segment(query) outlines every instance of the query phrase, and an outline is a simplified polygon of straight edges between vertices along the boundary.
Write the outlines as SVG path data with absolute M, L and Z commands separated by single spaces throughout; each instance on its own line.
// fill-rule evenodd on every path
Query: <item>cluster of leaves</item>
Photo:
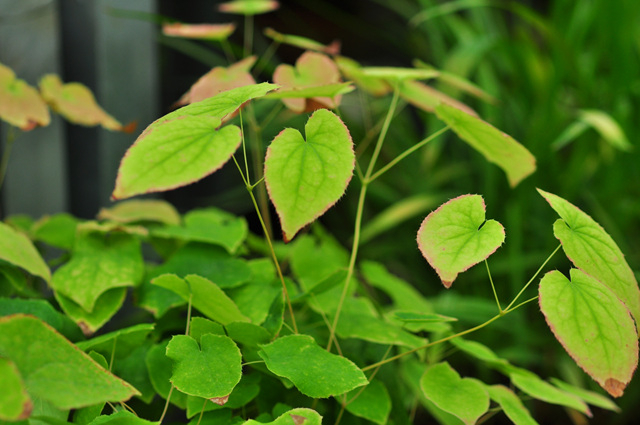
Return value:
M 214 208 L 197 209 L 182 216 L 168 203 L 154 200 L 128 200 L 100 212 L 96 221 L 82 221 L 62 213 L 33 222 L 16 218 L 0 224 L 0 291 L 7 297 L 0 299 L 0 421 L 97 424 L 119 421 L 141 425 L 169 412 L 198 424 L 283 424 L 357 423 L 412 424 L 419 406 L 443 424 L 472 424 L 503 411 L 514 424 L 536 423 L 523 400 L 528 397 L 591 415 L 588 404 L 617 411 L 608 397 L 556 380 L 550 382 L 496 354 L 487 346 L 463 337 L 536 300 L 548 325 L 572 358 L 611 396 L 620 397 L 639 361 L 636 322 L 640 316 L 640 289 L 617 244 L 592 218 L 558 195 L 538 190 L 559 216 L 552 230 L 573 266 L 569 279 L 559 271 L 548 272 L 539 282 L 537 298 L 520 299 L 539 273 L 522 286 L 520 293 L 503 308 L 496 294 L 497 313 L 479 326 L 464 329 L 408 283 L 389 272 L 383 264 L 358 259 L 364 206 L 369 186 L 400 161 L 449 129 L 503 171 L 512 187 L 535 171 L 535 159 L 524 146 L 478 117 L 472 109 L 423 82 L 439 78 L 473 94 L 483 93 L 470 83 L 430 68 L 362 67 L 330 46 L 269 30 L 272 39 L 307 49 L 294 66 L 280 65 L 273 74 L 273 83 L 256 83 L 250 72 L 257 59 L 249 57 L 228 67 L 217 67 L 201 78 L 181 100 L 185 106 L 156 120 L 139 135 L 122 160 L 113 195 L 114 200 L 173 189 L 199 180 L 233 161 L 261 220 L 265 238 L 250 233 L 245 219 Z M 505 242 L 505 228 L 495 220 L 487 220 L 482 196 L 466 194 L 448 201 L 427 215 L 417 232 L 417 246 L 448 289 L 462 272 L 485 260 Z M 392 97 L 366 168 L 346 124 L 332 110 L 355 88 L 369 95 Z M 375 169 L 399 99 L 433 115 L 446 126 Z M 351 251 L 346 250 L 318 224 L 304 230 L 337 202 L 352 183 L 354 170 L 361 185 Z M 243 107 L 255 137 L 274 117 L 268 116 L 259 124 L 255 115 L 261 103 L 278 113 L 280 101 L 290 112 L 310 115 L 302 131 L 286 127 L 270 143 L 263 157 L 261 144 L 250 152 L 245 143 Z M 504 376 L 511 386 L 461 376 L 446 359 L 446 345 Z M 172 24 L 164 29 L 166 34 L 224 39 L 235 28 Z M 266 192 L 278 215 L 285 243 L 274 243 L 263 218 L 266 212 L 253 193 Z M 249 15 L 273 9 L 275 1 L 238 0 L 220 7 Z M 52 291 L 55 304 L 39 293 L 41 281 Z M 114 331 L 98 332 L 118 322 L 118 312 L 128 316 Z M 247 153 L 259 160 L 251 174 Z

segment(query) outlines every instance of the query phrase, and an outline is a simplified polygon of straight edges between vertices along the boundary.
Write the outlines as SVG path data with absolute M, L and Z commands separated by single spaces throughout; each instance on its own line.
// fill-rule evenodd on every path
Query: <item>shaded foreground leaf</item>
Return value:
M 457 417 L 466 424 L 475 424 L 478 418 L 489 409 L 489 397 L 485 385 L 473 378 L 461 378 L 457 372 L 445 361 L 431 366 L 427 369 L 420 380 L 420 387 L 425 397 L 431 401 L 439 408 Z
M 319 347 L 312 337 L 305 335 L 289 335 L 278 339 L 271 343 L 262 346 L 258 354 L 265 362 L 268 369 L 276 375 L 289 379 L 301 393 L 313 398 L 324 398 L 342 394 L 360 386 L 367 385 L 368 381 L 362 371 L 349 359 L 332 354 Z
M 491 399 L 500 405 L 507 417 L 516 425 L 537 425 L 537 422 L 533 418 L 518 396 L 505 386 L 501 385 L 487 386 L 487 390 Z
M 604 229 L 588 215 L 572 204 L 557 195 L 538 189 L 538 191 L 561 217 L 554 224 L 554 236 L 561 241 L 564 252 L 577 268 L 582 270 L 602 283 L 614 292 L 630 311 L 636 322 L 640 324 L 640 290 L 633 272 L 626 261 L 623 254 L 617 245 Z
M 107 425 L 111 424 L 116 425 L 157 425 L 158 422 L 149 421 L 141 418 L 130 412 L 126 410 L 122 410 L 117 412 L 110 415 L 102 415 L 97 417 L 96 419 L 89 423 L 89 425 Z
M 277 419 L 271 422 L 264 423 L 253 420 L 249 420 L 241 424 L 244 425 L 321 425 L 322 421 L 322 417 L 314 410 L 306 408 L 297 408 L 288 411 L 279 416 Z
M 6 358 L 0 357 L 0 382 L 2 382 L 2 391 L 0 391 L 0 420 L 5 421 L 18 421 L 26 419 L 30 416 L 33 408 L 33 403 L 27 392 L 24 382 L 14 362 Z
M 485 207 L 483 198 L 479 195 L 462 195 L 447 202 L 431 213 L 425 218 L 418 232 L 418 245 L 423 255 L 438 274 L 444 286 L 449 288 L 459 273 L 486 259 L 503 243 L 505 236 L 504 229 L 500 223 L 494 220 L 485 220 Z
M 592 277 L 577 269 L 571 269 L 569 281 L 561 272 L 555 271 L 547 273 L 540 282 L 539 291 L 540 307 L 549 326 L 558 340 L 578 365 L 612 396 L 620 397 L 632 377 L 638 362 L 638 344 L 635 326 L 628 310 L 610 289 Z
M 441 104 L 435 108 L 437 116 L 446 123 L 457 133 L 459 137 L 483 155 L 490 162 L 494 163 L 504 170 L 507 176 L 510 186 L 514 187 L 522 180 L 534 172 L 536 168 L 535 157 L 522 145 L 508 135 L 482 120 L 445 103 Z
M 169 203 L 163 200 L 149 199 L 143 199 L 141 200 L 131 200 L 119 203 L 110 208 L 105 208 L 101 209 L 97 217 L 98 219 L 115 221 L 121 223 L 146 222 L 157 222 L 169 225 L 179 225 L 181 221 L 180 213 Z
M 173 372 L 171 378 L 173 385 L 183 393 L 208 399 L 228 396 L 241 379 L 242 371 L 241 364 L 242 356 L 236 344 L 228 336 L 209 334 L 203 334 L 200 339 L 200 347 L 195 339 L 185 335 L 177 335 L 172 338 L 167 347 L 166 355 L 173 361 Z
M 305 125 L 306 141 L 297 129 L 288 128 L 282 131 L 273 141 L 267 151 L 264 174 L 269 196 L 274 204 L 282 225 L 284 241 L 290 241 L 301 228 L 315 220 L 335 204 L 345 191 L 351 179 L 355 163 L 355 157 L 352 140 L 348 130 L 342 121 L 334 114 L 327 110 L 317 110 Z
M 34 317 L 19 314 L 0 318 L 0 352 L 7 358 L 14 362 L 24 380 L 30 395 L 48 401 L 58 408 L 67 409 L 83 407 L 107 401 L 116 402 L 124 401 L 139 393 L 136 389 L 102 368 L 87 355 L 83 353 L 49 326 Z
M 381 425 L 386 425 L 391 410 L 392 404 L 389 393 L 383 383 L 378 380 L 373 380 L 367 386 L 362 389 L 355 389 L 347 394 L 347 401 L 346 410 L 354 415 L 368 420 Z
M 48 267 L 36 249 L 28 238 L 15 230 L 7 224 L 0 222 L 0 259 L 22 268 L 29 272 L 30 274 L 41 277 L 48 282 L 51 280 L 51 273 Z

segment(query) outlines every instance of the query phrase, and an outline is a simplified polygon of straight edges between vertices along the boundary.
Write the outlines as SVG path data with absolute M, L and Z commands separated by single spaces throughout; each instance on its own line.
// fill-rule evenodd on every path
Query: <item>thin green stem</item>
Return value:
M 524 286 L 516 296 L 507 307 L 505 311 L 510 309 L 513 305 L 519 298 L 539 274 L 542 270 L 555 254 L 561 247 L 563 245 L 559 244 L 556 248 L 547 258 L 531 278 Z
M 280 44 L 280 42 L 273 40 L 262 55 L 256 66 L 253 71 L 253 75 L 258 76 L 260 73 L 266 66 L 275 53 Z
M 241 129 L 242 139 L 241 137 L 242 142 L 242 146 L 244 161 L 246 176 L 246 180 L 244 180 L 248 183 L 251 181 L 250 176 L 247 157 L 247 150 L 245 144 L 244 130 L 243 121 L 242 108 L 239 108 L 239 116 Z
M 503 313 L 497 293 L 495 287 L 489 267 L 487 260 L 485 258 L 485 261 L 484 261 L 487 271 L 490 282 L 493 292 L 498 308 L 500 314 L 502 314 Z
M 379 170 L 369 178 L 369 182 L 374 181 L 406 157 L 415 151 L 419 149 L 445 132 L 451 128 L 447 126 L 443 128 L 432 134 L 418 143 L 409 148 L 395 158 Z
M 237 168 L 246 187 L 249 188 L 251 187 L 250 183 L 246 180 L 244 173 L 237 160 L 234 155 L 232 158 Z
M 377 142 L 365 176 L 365 180 L 366 180 L 368 184 L 368 180 L 371 176 L 376 162 L 379 155 L 390 124 L 392 118 L 394 114 L 398 102 L 399 94 L 399 90 L 397 84 L 394 90 L 393 97 L 390 106 Z
M 283 275 L 270 237 L 265 223 L 253 192 L 249 189 L 249 193 L 261 225 L 272 256 L 273 261 L 283 288 L 283 295 L 287 303 L 292 322 L 294 333 L 298 334 L 298 330 L 291 302 Z
M 0 190 L 2 187 L 3 183 L 8 167 L 9 160 L 14 142 L 16 138 L 15 131 L 13 127 L 9 127 L 7 133 L 7 137 L 4 148 L 0 165 Z
M 114 361 L 116 348 L 117 344 L 117 335 L 114 339 L 113 344 L 110 361 L 109 366 L 109 370 L 111 373 L 113 365 Z
M 245 15 L 244 42 L 244 57 L 248 57 L 252 54 L 253 34 L 253 15 L 247 14 Z
M 186 326 L 185 335 L 189 335 L 192 310 L 192 301 L 193 295 L 194 294 L 190 293 L 189 297 L 187 313 L 187 319 Z
M 354 402 L 362 393 L 367 387 L 363 386 L 350 400 L 345 403 L 345 407 L 350 404 Z M 370 383 L 374 378 L 380 369 L 379 367 L 375 369 L 374 369 L 371 375 L 367 378 Z M 386 358 L 390 352 L 393 346 L 390 345 L 386 351 L 382 358 L 382 360 L 386 359 Z
M 235 62 L 235 56 L 228 41 L 229 40 L 223 39 L 225 40 L 221 40 L 221 46 L 224 53 L 229 64 Z
M 247 113 L 248 121 L 252 130 L 250 139 L 252 158 L 253 173 L 255 178 L 258 179 L 254 187 L 264 178 L 264 171 L 263 154 L 262 147 L 260 142 L 262 137 L 262 126 L 257 123 L 252 103 L 247 106 Z M 268 236 L 273 238 L 272 223 L 268 197 L 266 187 L 260 187 L 257 194 L 258 203 L 262 212 L 266 227 Z
M 265 361 L 263 360 L 255 360 L 257 361 L 253 361 L 242 363 L 242 366 L 250 365 L 252 364 L 265 363 Z
M 163 411 L 159 420 L 158 421 L 158 425 L 162 423 L 163 420 L 166 415 L 170 401 L 172 393 L 174 388 L 173 383 L 170 388 Z
M 527 300 L 522 302 L 514 307 L 504 310 L 504 313 L 513 311 L 519 308 L 524 305 L 534 301 L 538 299 L 538 295 Z
M 204 400 L 203 406 L 201 410 L 199 418 L 196 424 L 196 425 L 200 425 L 200 424 L 202 420 L 206 405 L 209 400 L 207 399 Z

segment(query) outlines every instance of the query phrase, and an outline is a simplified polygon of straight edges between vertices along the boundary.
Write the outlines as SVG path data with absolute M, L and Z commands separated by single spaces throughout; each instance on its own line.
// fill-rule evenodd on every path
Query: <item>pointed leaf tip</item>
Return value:
M 449 288 L 459 273 L 465 271 L 474 265 L 484 260 L 497 250 L 504 241 L 505 237 L 504 229 L 501 224 L 494 220 L 485 220 L 485 206 L 483 198 L 479 195 L 462 195 L 447 202 L 431 213 L 425 218 L 418 232 L 417 240 L 421 253 L 438 274 L 444 286 Z

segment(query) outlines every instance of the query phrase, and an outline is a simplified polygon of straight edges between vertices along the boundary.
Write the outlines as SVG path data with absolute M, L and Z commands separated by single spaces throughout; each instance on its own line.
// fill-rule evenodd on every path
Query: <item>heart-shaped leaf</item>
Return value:
M 0 118 L 8 123 L 25 131 L 31 130 L 37 126 L 45 126 L 49 124 L 50 120 L 49 111 L 46 104 L 42 99 L 36 89 L 27 84 L 25 81 L 15 78 L 14 72 L 9 68 L 0 63 Z
M 59 409 L 78 408 L 106 401 L 118 402 L 128 400 L 131 396 L 138 395 L 138 391 L 127 383 L 105 370 L 48 325 L 34 317 L 20 314 L 0 317 L 0 354 L 14 362 L 24 380 L 30 396 L 50 402 Z
M 185 335 L 175 335 L 168 344 L 166 355 L 173 360 L 173 370 L 171 381 L 181 392 L 191 395 L 210 399 L 228 396 L 241 379 L 242 373 L 241 363 L 242 356 L 238 347 L 228 336 L 205 334 L 200 339 L 201 349 L 195 339 Z
M 299 89 L 338 83 L 340 82 L 340 73 L 335 63 L 327 56 L 318 52 L 307 51 L 297 59 L 295 67 L 285 64 L 279 65 L 274 72 L 273 77 L 274 82 L 282 86 L 282 90 L 293 89 Z M 314 97 L 308 100 L 303 98 L 297 98 L 283 99 L 283 103 L 291 110 L 299 113 L 314 110 L 320 108 L 335 108 L 340 104 L 341 96 L 338 95 L 334 97 Z
M 535 157 L 522 145 L 508 135 L 502 132 L 485 121 L 473 116 L 443 102 L 435 108 L 437 116 L 447 124 L 457 133 L 459 137 L 484 156 L 488 161 L 496 164 L 506 173 L 510 186 L 514 187 L 522 180 L 534 172 L 536 168 Z
M 605 230 L 589 216 L 572 204 L 558 196 L 538 189 L 539 193 L 548 201 L 551 206 L 561 217 L 554 224 L 554 235 L 561 243 L 565 253 L 575 266 L 598 280 L 614 292 L 618 298 L 623 301 L 635 319 L 636 323 L 640 323 L 640 290 L 633 272 L 626 261 L 623 254 L 617 245 Z
M 355 157 L 352 140 L 348 130 L 342 121 L 334 114 L 327 110 L 317 110 L 305 125 L 306 141 L 298 130 L 289 128 L 282 131 L 273 141 L 267 151 L 264 174 L 269 195 L 279 215 L 285 241 L 290 241 L 302 227 L 312 222 L 334 205 L 343 194 L 351 179 L 355 163 Z
M 555 271 L 547 273 L 540 282 L 539 291 L 539 300 L 541 309 L 550 328 L 572 358 L 610 394 L 615 397 L 621 396 L 625 387 L 631 379 L 638 362 L 638 344 L 635 326 L 628 310 L 613 292 L 599 281 L 577 269 L 570 269 L 570 282 L 561 272 Z
M 478 418 L 489 409 L 489 397 L 485 385 L 476 379 L 468 378 L 461 378 L 457 372 L 446 362 L 442 362 L 429 367 L 420 379 L 420 387 L 425 397 L 432 402 L 439 408 L 455 416 L 467 424 L 475 424 Z
M 503 242 L 505 238 L 504 229 L 501 224 L 494 220 L 485 220 L 485 206 L 483 198 L 479 195 L 462 195 L 447 202 L 431 213 L 425 218 L 418 232 L 418 245 L 423 255 L 438 274 L 445 287 L 449 288 L 457 275 L 490 256 Z
M 48 282 L 51 280 L 51 271 L 29 239 L 23 234 L 18 232 L 8 225 L 4 223 L 0 222 L 0 259 L 24 269 L 33 275 L 41 277 Z
M 172 23 L 163 23 L 162 31 L 163 35 L 196 39 L 213 40 L 225 40 L 235 31 L 236 25 L 232 23 L 222 24 L 194 24 Z
M 259 355 L 265 362 L 268 369 L 276 375 L 289 379 L 298 389 L 302 393 L 313 398 L 324 398 L 342 394 L 360 386 L 367 385 L 368 381 L 362 371 L 352 362 L 348 359 L 328 352 L 322 348 L 310 336 L 296 334 L 279 338 L 269 344 L 262 346 Z
M 106 129 L 120 131 L 128 131 L 132 130 L 130 126 L 125 127 L 114 118 L 103 110 L 97 103 L 91 91 L 85 86 L 79 83 L 71 83 L 63 84 L 59 77 L 54 74 L 48 74 L 41 79 L 39 86 L 43 97 L 53 110 L 65 117 L 69 122 L 86 126 L 91 126 L 100 125 Z

